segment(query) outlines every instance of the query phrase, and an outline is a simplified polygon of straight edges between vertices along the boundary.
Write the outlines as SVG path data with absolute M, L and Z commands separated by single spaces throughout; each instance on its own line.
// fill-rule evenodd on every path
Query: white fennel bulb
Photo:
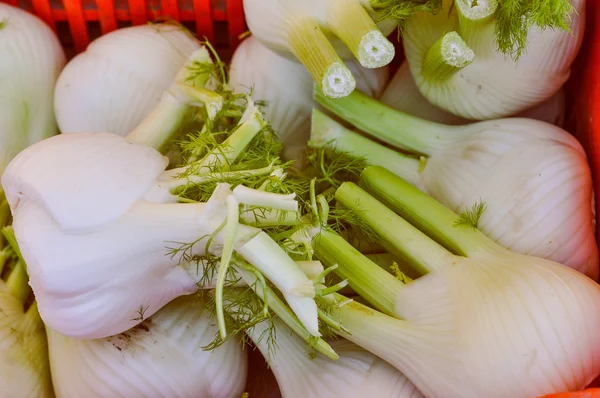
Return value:
M 423 396 L 412 383 L 395 368 L 371 353 L 345 339 L 332 340 L 328 342 L 340 357 L 334 361 L 319 354 L 313 357 L 308 354 L 309 347 L 306 342 L 299 338 L 279 320 L 274 320 L 272 325 L 264 320 L 246 332 L 267 360 L 269 368 L 273 371 L 283 398 L 333 398 L 337 397 L 358 398 L 367 397 L 410 398 L 423 398 Z M 269 332 L 274 335 L 269 337 Z
M 338 263 L 336 271 L 349 276 L 350 285 L 386 316 L 356 303 L 347 303 L 332 310 L 348 331 L 340 334 L 392 364 L 413 382 L 426 397 L 443 398 L 509 397 L 520 398 L 537 397 L 552 393 L 584 389 L 600 372 L 600 342 L 596 337 L 600 329 L 600 286 L 586 276 L 563 265 L 543 259 L 517 254 L 504 249 L 470 226 L 456 226 L 461 218 L 433 199 L 383 168 L 371 165 L 362 173 L 361 184 L 367 192 L 352 183 L 343 184 L 335 194 L 338 203 L 356 212 L 357 217 L 376 231 L 378 237 L 394 245 L 405 258 L 429 270 L 427 274 L 407 284 L 403 284 L 358 253 L 345 249 L 349 244 L 333 232 L 327 232 L 316 239 L 315 252 L 327 267 Z
M 0 173 L 14 156 L 28 145 L 58 133 L 53 106 L 53 93 L 57 79 L 66 61 L 64 52 L 56 35 L 43 21 L 30 13 L 7 4 L 0 4 L 0 67 L 0 146 L 1 150 L 0 161 Z
M 242 42 L 237 48 L 233 56 L 230 67 L 230 85 L 238 92 L 245 92 L 251 89 L 254 100 L 266 101 L 265 116 L 283 144 L 283 156 L 287 159 L 292 159 L 300 161 L 303 157 L 310 134 L 310 116 L 312 109 L 315 104 L 312 98 L 313 88 L 311 77 L 304 66 L 274 52 L 265 46 L 255 37 L 251 36 Z M 356 89 L 370 96 L 378 98 L 387 83 L 389 72 L 387 67 L 372 69 L 363 68 L 356 60 L 350 60 L 345 63 L 353 72 L 356 78 Z
M 2 396 L 18 398 L 27 398 L 31 397 L 50 398 L 54 396 L 48 359 L 48 350 L 45 330 L 35 302 L 27 308 L 26 303 L 31 290 L 27 284 L 27 275 L 21 262 L 9 264 L 10 257 L 14 256 L 8 246 L 2 250 L 2 264 L 0 268 L 7 277 L 0 281 L 0 367 L 2 371 L 0 378 L 0 391 Z M 12 266 L 10 273 L 5 269 Z
M 449 125 L 458 125 L 471 123 L 473 120 L 466 119 L 451 113 L 433 104 L 423 96 L 419 90 L 411 73 L 407 62 L 404 62 L 391 79 L 380 98 L 381 102 L 393 108 L 409 114 L 426 120 Z M 557 126 L 562 127 L 564 123 L 566 110 L 565 107 L 565 93 L 563 88 L 562 88 L 549 99 L 541 103 L 519 113 L 516 117 L 530 118 L 551 123 Z
M 568 22 L 571 32 L 560 29 L 542 29 L 535 25 L 531 26 L 528 31 L 513 33 L 522 38 L 526 37 L 525 48 L 518 58 L 508 56 L 496 48 L 503 46 L 496 42 L 497 18 L 509 4 L 494 0 L 474 3 L 468 0 L 444 0 L 442 9 L 439 13 L 418 12 L 408 20 L 403 40 L 406 58 L 413 76 L 420 91 L 431 103 L 454 114 L 465 118 L 479 120 L 503 117 L 516 114 L 550 98 L 563 86 L 570 74 L 570 67 L 579 49 L 583 36 L 585 21 L 585 0 L 570 0 L 574 10 Z M 514 29 L 524 29 L 518 23 L 512 22 Z M 550 3 L 539 6 L 540 10 L 550 7 Z
M 55 112 L 61 133 L 98 132 L 106 132 L 125 135 L 135 128 L 155 107 L 191 54 L 201 48 L 200 42 L 182 27 L 166 24 L 152 24 L 121 29 L 108 33 L 93 41 L 84 52 L 79 54 L 69 62 L 61 74 L 56 86 L 55 97 Z
M 365 158 L 368 163 L 385 167 L 421 189 L 457 213 L 469 212 L 480 204 L 486 205 L 477 222 L 477 227 L 499 244 L 513 251 L 555 261 L 580 271 L 594 279 L 598 278 L 599 268 L 598 249 L 595 238 L 592 177 L 585 153 L 579 142 L 570 134 L 556 126 L 531 119 L 513 118 L 484 121 L 462 126 L 448 126 L 426 121 L 394 110 L 358 92 L 343 99 L 332 101 L 321 95 L 317 95 L 319 103 L 365 132 L 405 152 L 400 153 L 353 132 L 316 110 L 314 115 L 312 137 L 313 145 L 333 145 L 339 150 Z
M 228 184 L 219 184 L 207 203 L 178 203 L 171 191 L 192 181 L 202 182 L 203 175 L 174 179 L 165 170 L 166 159 L 155 149 L 128 141 L 123 137 L 109 133 L 81 133 L 55 136 L 27 148 L 14 159 L 1 179 L 13 214 L 15 234 L 29 268 L 30 282 L 37 299 L 42 318 L 49 327 L 67 336 L 90 339 L 110 336 L 127 330 L 139 323 L 140 312 L 149 317 L 176 297 L 196 292 L 202 273 L 194 266 L 187 268 L 181 262 L 188 258 L 210 254 L 220 256 L 224 245 L 228 245 L 257 269 L 279 289 L 300 320 L 313 335 L 318 335 L 315 287 L 295 263 L 268 235 L 257 228 L 239 224 L 233 234 L 219 228 L 228 216 L 232 204 L 259 205 L 266 208 L 291 211 L 297 204 L 291 196 L 256 191 L 239 186 L 232 192 Z M 236 132 L 261 131 L 260 115 L 255 109 Z M 223 144 L 231 150 L 228 140 Z
M 93 398 L 137 398 L 152 397 L 175 398 L 206 397 L 225 398 L 241 396 L 244 390 L 247 372 L 247 353 L 243 350 L 240 342 L 230 339 L 214 350 L 204 350 L 203 347 L 211 343 L 218 330 L 215 319 L 211 317 L 201 300 L 193 296 L 184 296 L 174 300 L 155 314 L 132 329 L 117 335 L 101 339 L 85 340 L 67 337 L 48 328 L 48 342 L 53 383 L 57 395 L 66 398 L 88 397 Z
M 334 98 L 346 96 L 355 89 L 356 81 L 351 70 L 344 64 L 343 59 L 355 58 L 364 68 L 377 68 L 389 64 L 395 55 L 394 45 L 385 38 L 395 27 L 395 23 L 388 19 L 381 20 L 378 27 L 374 20 L 380 20 L 379 14 L 374 12 L 369 1 L 353 0 L 244 0 L 244 10 L 249 29 L 256 38 L 272 50 L 292 58 L 296 58 L 305 66 L 312 77 L 326 95 Z

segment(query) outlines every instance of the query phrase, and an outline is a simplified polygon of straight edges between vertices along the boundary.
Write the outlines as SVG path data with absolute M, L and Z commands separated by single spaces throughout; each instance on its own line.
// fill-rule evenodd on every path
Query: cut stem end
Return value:
M 384 36 L 368 13 L 359 2 L 353 1 L 335 0 L 330 2 L 331 6 L 328 22 L 332 30 L 344 43 L 350 50 L 363 67 L 368 68 L 376 68 L 388 65 L 394 59 L 395 51 L 393 44 Z
M 458 33 L 453 31 L 445 34 L 437 41 L 433 45 L 427 53 L 423 62 L 423 75 L 426 79 L 439 81 L 449 79 L 456 73 L 470 64 L 475 58 L 475 54 Z
M 338 98 L 348 95 L 354 90 L 356 83 L 350 71 L 345 65 L 315 20 L 311 18 L 299 18 L 293 22 L 291 27 L 288 32 L 289 38 L 289 42 L 292 52 L 307 69 L 317 84 L 318 84 L 325 95 L 332 98 Z
M 486 23 L 495 15 L 499 5 L 497 0 L 479 0 L 475 1 L 471 0 L 456 0 L 455 4 L 459 17 L 459 24 L 467 22 Z
M 356 82 L 351 72 L 343 62 L 335 62 L 328 67 L 321 81 L 321 87 L 324 94 L 331 98 L 339 98 L 347 96 L 356 88 Z
M 382 67 L 388 65 L 393 59 L 395 55 L 395 49 L 392 43 L 378 30 L 376 31 L 371 31 L 364 36 L 359 46 L 357 59 L 363 67 L 372 69 Z

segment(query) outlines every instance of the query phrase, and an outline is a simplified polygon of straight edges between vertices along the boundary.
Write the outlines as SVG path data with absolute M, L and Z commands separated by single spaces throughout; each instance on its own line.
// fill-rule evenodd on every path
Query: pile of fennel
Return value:
M 590 169 L 580 143 L 560 128 L 560 119 L 532 108 L 560 90 L 579 45 L 584 2 L 573 1 L 575 16 L 570 20 L 567 0 L 557 0 L 552 9 L 511 2 L 424 1 L 352 0 L 258 2 L 244 1 L 252 36 L 241 44 L 228 71 L 209 44 L 199 42 L 179 26 L 163 24 L 119 30 L 98 40 L 65 68 L 55 96 L 57 116 L 70 116 L 74 127 L 27 147 L 11 161 L 2 177 L 5 223 L 11 210 L 14 226 L 3 230 L 6 239 L 2 277 L 18 323 L 11 322 L 10 348 L 22 361 L 9 361 L 21 383 L 11 396 L 98 396 L 239 396 L 244 394 L 248 368 L 245 344 L 251 340 L 271 366 L 283 397 L 385 396 L 402 397 L 529 397 L 583 389 L 600 373 L 600 343 L 593 337 L 600 330 L 598 268 Z M 522 102 L 507 91 L 517 86 L 507 78 L 492 100 L 451 91 L 491 62 L 499 69 L 517 66 L 514 79 L 528 79 Z M 399 24 L 408 58 L 379 103 L 394 52 L 387 34 Z M 395 107 L 444 124 L 429 122 L 388 107 L 394 83 L 403 91 Z M 556 62 L 541 61 L 549 50 L 543 43 L 564 44 Z M 99 88 L 79 76 L 94 69 L 106 72 Z M 158 57 L 149 69 L 126 60 L 145 53 Z M 524 25 L 506 27 L 507 16 L 523 18 Z M 527 70 L 541 64 L 546 72 L 532 79 Z M 499 81 L 495 68 L 488 68 L 490 86 Z M 88 110 L 69 115 L 73 104 Z M 522 117 L 554 121 L 556 126 Z

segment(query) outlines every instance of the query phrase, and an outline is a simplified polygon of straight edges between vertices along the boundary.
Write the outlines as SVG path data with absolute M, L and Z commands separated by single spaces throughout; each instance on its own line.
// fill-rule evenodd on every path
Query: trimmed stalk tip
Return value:
M 434 43 L 427 53 L 423 62 L 423 68 L 422 72 L 424 77 L 431 80 L 445 80 L 450 78 L 456 73 L 470 64 L 475 58 L 475 54 L 457 32 L 453 31 L 444 35 Z
M 388 65 L 393 59 L 395 55 L 395 49 L 393 45 L 379 30 L 374 30 L 366 34 L 360 42 L 358 54 L 358 60 L 363 67 L 372 69 L 382 67 Z
M 323 93 L 328 97 L 333 98 L 339 98 L 347 96 L 355 90 L 356 82 L 351 72 L 344 63 L 336 62 L 328 67 L 323 77 L 321 84 Z

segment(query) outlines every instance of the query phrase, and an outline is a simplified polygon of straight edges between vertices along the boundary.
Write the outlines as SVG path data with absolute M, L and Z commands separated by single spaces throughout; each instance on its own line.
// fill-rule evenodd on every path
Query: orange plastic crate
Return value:
M 204 36 L 219 50 L 226 52 L 225 56 L 237 47 L 240 41 L 239 37 L 246 29 L 243 11 L 242 0 L 78 0 L 0 0 L 2 2 L 14 5 L 31 12 L 46 22 L 58 34 L 69 57 L 84 50 L 90 42 L 99 36 L 122 27 L 145 24 L 150 21 L 165 19 L 173 20 L 182 24 L 200 36 Z
M 247 30 L 243 12 L 243 0 L 16 0 L 0 0 L 0 3 L 6 3 L 20 7 L 40 17 L 58 34 L 69 58 L 84 50 L 90 42 L 101 35 L 126 26 L 141 25 L 151 21 L 172 20 L 180 23 L 199 35 L 207 38 L 224 59 L 228 59 L 241 40 L 239 36 Z M 572 69 L 572 75 L 566 86 L 567 94 L 567 114 L 566 129 L 575 135 L 586 149 L 594 178 L 595 192 L 600 193 L 600 66 L 600 0 L 588 0 L 586 4 L 586 34 L 578 57 Z M 248 387 L 250 392 L 274 376 L 266 369 L 258 353 L 250 351 L 252 365 L 249 369 Z M 551 395 L 547 398 L 600 398 L 600 389 L 592 389 L 582 393 L 569 393 Z M 600 198 L 596 198 L 596 220 L 600 222 Z M 399 65 L 402 55 L 400 51 L 392 67 Z M 281 395 L 270 391 L 267 398 L 275 398 Z M 589 387 L 600 386 L 600 378 Z

